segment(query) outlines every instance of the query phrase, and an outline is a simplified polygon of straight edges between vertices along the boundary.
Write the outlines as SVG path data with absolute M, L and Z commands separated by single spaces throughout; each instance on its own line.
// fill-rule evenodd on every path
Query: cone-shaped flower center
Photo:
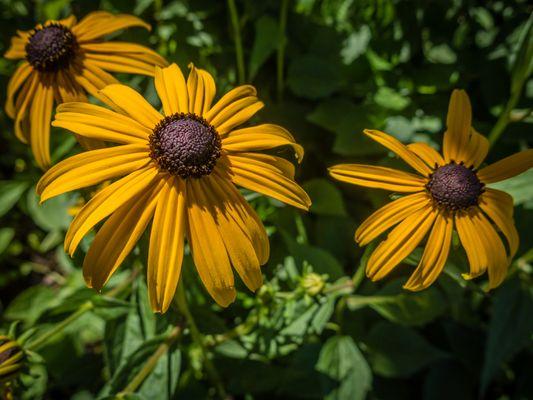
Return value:
M 475 172 L 471 169 L 466 167 L 462 164 L 457 164 L 454 162 L 440 167 L 438 167 L 430 177 L 430 181 L 426 186 L 431 195 L 437 204 L 451 210 L 456 210 L 465 209 L 471 206 L 478 204 L 478 199 L 484 190 L 484 184 L 480 182 Z
M 193 114 L 176 113 L 163 119 L 155 128 L 149 139 L 151 151 L 150 155 L 160 169 L 183 178 L 193 177 L 197 178 L 211 173 L 221 153 L 221 142 L 218 134 L 214 128 L 202 118 Z
M 52 24 L 45 27 L 39 28 L 34 31 L 25 47 L 27 61 L 36 69 L 43 72 L 48 72 L 57 71 L 68 66 L 74 57 L 77 46 L 76 38 L 70 30 L 64 26 L 59 24 Z

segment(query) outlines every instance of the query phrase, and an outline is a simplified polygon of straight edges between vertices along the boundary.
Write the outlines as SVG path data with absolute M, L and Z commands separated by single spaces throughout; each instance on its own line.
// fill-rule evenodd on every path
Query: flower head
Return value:
M 168 68 L 156 68 L 155 86 L 163 106 L 163 115 L 157 111 L 139 94 L 127 86 L 115 84 L 100 90 L 100 96 L 113 110 L 85 103 L 69 103 L 59 105 L 53 125 L 67 129 L 83 137 L 121 144 L 116 146 L 84 152 L 58 163 L 43 176 L 37 187 L 42 201 L 68 191 L 98 184 L 106 180 L 120 178 L 96 194 L 76 215 L 66 235 L 65 248 L 70 254 L 74 253 L 82 238 L 100 221 L 107 219 L 98 232 L 84 260 L 84 276 L 89 286 L 100 289 L 132 249 L 152 220 L 148 260 L 148 285 L 152 308 L 161 312 L 166 311 L 173 297 L 180 275 L 185 236 L 189 244 L 198 273 L 210 295 L 222 306 L 226 306 L 236 298 L 232 266 L 249 289 L 254 291 L 262 285 L 260 266 L 269 259 L 269 241 L 261 221 L 234 185 L 241 186 L 305 210 L 310 206 L 310 198 L 294 181 L 294 165 L 286 159 L 258 152 L 280 146 L 292 146 L 299 161 L 303 156 L 303 150 L 288 131 L 278 125 L 266 124 L 237 129 L 263 107 L 251 85 L 234 88 L 213 105 L 215 82 L 210 74 L 191 65 L 187 81 L 175 63 Z
M 108 72 L 118 72 L 153 75 L 154 66 L 167 66 L 166 61 L 155 52 L 143 46 L 124 42 L 103 42 L 102 37 L 122 29 L 137 26 L 150 29 L 150 26 L 134 16 L 126 15 L 114 15 L 102 11 L 90 13 L 78 23 L 74 16 L 58 21 L 48 21 L 27 32 L 20 31 L 12 40 L 10 48 L 4 56 L 9 59 L 24 59 L 10 80 L 7 90 L 6 112 L 15 122 L 15 134 L 22 142 L 30 144 L 37 163 L 44 170 L 50 166 L 50 123 L 54 103 L 58 104 L 71 101 L 87 101 L 87 93 L 98 97 L 98 90 L 109 84 L 119 82 Z M 87 147 L 97 147 L 98 143 L 80 139 L 80 142 Z
M 480 169 L 489 149 L 488 140 L 472 128 L 471 104 L 465 91 L 455 89 L 450 100 L 442 155 L 425 143 L 416 143 L 405 145 L 383 132 L 366 129 L 365 134 L 395 153 L 417 172 L 416 174 L 379 166 L 348 164 L 330 167 L 330 175 L 336 179 L 353 184 L 399 192 L 405 195 L 378 210 L 362 223 L 355 233 L 355 239 L 361 245 L 366 245 L 393 227 L 386 239 L 380 243 L 367 262 L 366 273 L 373 280 L 379 280 L 386 276 L 428 236 L 423 254 L 417 267 L 404 287 L 414 291 L 424 289 L 433 283 L 443 269 L 450 250 L 452 233 L 455 228 L 466 253 L 470 267 L 470 272 L 462 275 L 466 279 L 472 279 L 488 271 L 490 288 L 495 288 L 504 280 L 508 266 L 518 248 L 519 239 L 513 220 L 513 201 L 510 195 L 485 185 L 506 179 L 525 171 L 533 166 L 533 150 L 527 150 Z M 500 234 L 507 240 L 505 246 Z
M 24 353 L 20 345 L 15 341 L 6 336 L 0 335 L 0 383 L 12 380 L 20 371 L 23 366 Z

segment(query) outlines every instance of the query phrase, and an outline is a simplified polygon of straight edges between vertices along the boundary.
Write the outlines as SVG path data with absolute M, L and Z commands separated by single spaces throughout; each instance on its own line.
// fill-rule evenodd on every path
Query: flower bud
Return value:
M 320 293 L 323 289 L 325 285 L 324 277 L 315 273 L 308 273 L 303 277 L 301 282 L 301 286 L 309 296 L 315 296 Z
M 24 354 L 23 350 L 18 342 L 6 336 L 0 336 L 0 382 L 8 381 L 15 377 L 22 368 L 23 364 Z

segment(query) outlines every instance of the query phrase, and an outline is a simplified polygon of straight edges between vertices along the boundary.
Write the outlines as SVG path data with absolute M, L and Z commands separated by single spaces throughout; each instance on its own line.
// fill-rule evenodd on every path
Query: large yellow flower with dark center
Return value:
M 45 170 L 50 164 L 50 122 L 54 104 L 75 101 L 87 101 L 86 92 L 98 97 L 98 90 L 110 84 L 119 82 L 106 71 L 149 75 L 153 76 L 155 66 L 164 66 L 168 63 L 155 52 L 143 46 L 124 42 L 103 42 L 102 37 L 122 29 L 137 26 L 150 29 L 149 25 L 134 16 L 126 15 L 115 15 L 100 11 L 89 14 L 77 24 L 74 16 L 58 21 L 48 21 L 43 25 L 39 24 L 32 31 L 26 32 L 19 31 L 17 36 L 13 37 L 10 49 L 6 52 L 5 57 L 9 59 L 25 59 L 18 68 L 10 80 L 7 90 L 6 112 L 10 118 L 15 119 L 15 134 L 23 143 L 30 143 L 37 164 Z M 96 145 L 81 138 L 80 143 L 88 147 Z
M 164 116 L 157 111 L 137 92 L 124 85 L 110 85 L 100 91 L 100 96 L 114 111 L 95 105 L 80 103 L 67 103 L 59 106 L 53 123 L 84 137 L 121 144 L 113 147 L 85 152 L 58 163 L 43 176 L 37 187 L 42 201 L 65 192 L 97 184 L 107 180 L 122 177 L 100 191 L 77 214 L 66 235 L 65 248 L 71 255 L 90 229 L 109 216 L 98 232 L 84 260 L 83 269 L 88 286 L 100 289 L 132 249 L 152 218 L 148 260 L 148 285 L 152 308 L 156 311 L 165 312 L 172 299 L 179 279 L 186 235 L 200 277 L 211 296 L 222 306 L 227 306 L 236 296 L 232 266 L 250 290 L 254 291 L 263 284 L 260 266 L 269 259 L 269 241 L 261 221 L 234 185 L 241 186 L 305 210 L 310 206 L 310 198 L 294 181 L 295 170 L 292 163 L 275 155 L 262 154 L 257 152 L 281 146 L 292 146 L 299 161 L 303 156 L 303 149 L 285 129 L 276 125 L 267 124 L 237 129 L 263 107 L 252 86 L 240 86 L 227 93 L 212 107 L 216 84 L 210 74 L 192 66 L 187 82 L 178 67 L 174 64 L 164 69 L 156 68 L 155 86 L 163 106 Z
M 366 265 L 366 275 L 374 281 L 385 277 L 429 235 L 423 254 L 417 267 L 404 287 L 414 291 L 421 290 L 432 284 L 443 269 L 450 250 L 452 232 L 455 227 L 466 253 L 470 267 L 469 273 L 462 275 L 466 279 L 473 279 L 488 270 L 490 288 L 496 288 L 504 279 L 509 265 L 518 248 L 519 241 L 513 218 L 513 200 L 511 196 L 501 191 L 489 188 L 484 185 L 507 179 L 533 167 L 533 150 L 523 151 L 478 170 L 485 158 L 489 148 L 488 140 L 471 127 L 471 104 L 465 91 L 455 90 L 450 101 L 447 119 L 447 130 L 444 135 L 443 156 L 425 143 L 414 143 L 406 146 L 394 138 L 382 132 L 371 130 L 364 131 L 368 136 L 395 153 L 414 169 L 419 175 L 379 166 L 349 164 L 333 166 L 329 169 L 331 176 L 338 180 L 367 187 L 383 189 L 406 194 L 378 210 L 362 223 L 355 233 L 355 240 L 361 245 L 366 245 L 388 230 L 394 228 L 372 253 Z M 507 246 L 501 240 L 500 233 L 506 238 Z

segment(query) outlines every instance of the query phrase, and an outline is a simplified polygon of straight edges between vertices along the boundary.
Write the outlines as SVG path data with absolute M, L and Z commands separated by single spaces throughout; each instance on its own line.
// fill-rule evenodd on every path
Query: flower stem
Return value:
M 239 18 L 237 10 L 235 3 L 235 0 L 227 0 L 228 7 L 230 12 L 230 16 L 234 37 L 237 67 L 238 77 L 238 83 L 243 84 L 245 80 L 245 71 L 243 51 Z
M 284 72 L 285 50 L 287 40 L 286 37 L 286 30 L 289 0 L 282 0 L 280 12 L 279 23 L 279 32 L 277 54 L 277 89 L 278 101 L 281 101 L 283 97 L 284 83 Z
M 48 331 L 44 333 L 36 339 L 29 343 L 27 347 L 28 350 L 36 351 L 44 345 L 56 335 L 62 331 L 71 323 L 77 319 L 88 311 L 94 308 L 94 306 L 92 302 L 89 301 L 84 303 L 79 307 L 77 311 L 72 314 L 61 322 Z
M 489 140 L 491 147 L 498 140 L 507 126 L 511 122 L 511 118 L 510 116 L 512 111 L 518 102 L 521 92 L 522 84 L 520 90 L 516 90 L 511 97 L 507 103 L 505 108 L 499 117 L 496 123 L 491 131 L 489 135 Z
M 178 285 L 177 295 L 176 297 L 177 305 L 180 311 L 184 316 L 190 330 L 192 339 L 201 350 L 205 368 L 209 378 L 215 387 L 221 399 L 227 399 L 227 394 L 223 384 L 219 373 L 209 357 L 209 352 L 206 345 L 204 336 L 199 330 L 192 314 L 189 310 L 182 283 Z
M 144 381 L 148 375 L 152 372 L 160 358 L 162 356 L 168 351 L 170 347 L 179 336 L 181 332 L 181 326 L 177 326 L 172 329 L 169 335 L 162 344 L 158 347 L 156 351 L 148 360 L 143 367 L 134 377 L 123 390 L 119 393 L 117 397 L 120 398 L 130 393 L 134 393 L 138 388 Z

